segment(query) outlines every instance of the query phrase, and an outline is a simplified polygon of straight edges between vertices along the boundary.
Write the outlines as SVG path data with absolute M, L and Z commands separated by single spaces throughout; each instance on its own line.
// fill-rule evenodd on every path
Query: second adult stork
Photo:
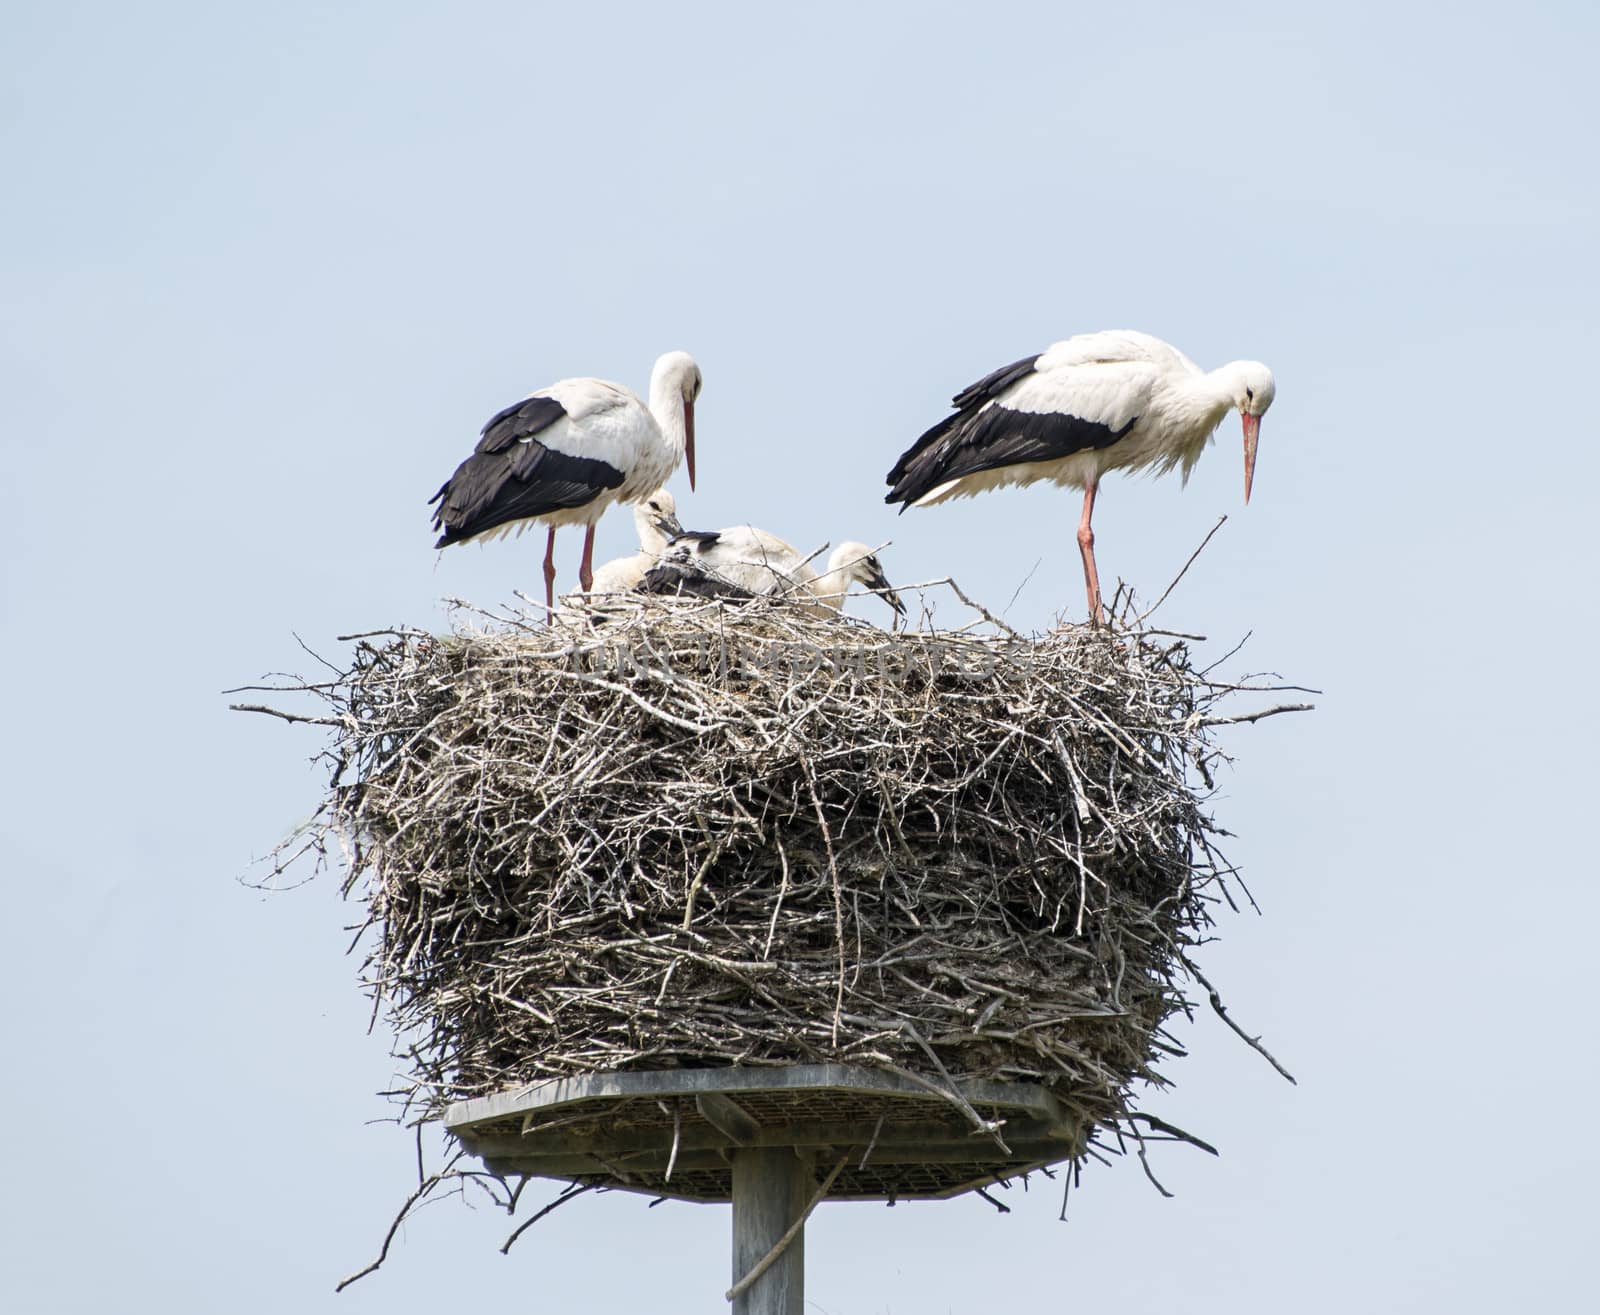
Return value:
M 587 527 L 579 580 L 586 591 L 591 587 L 595 525 L 611 503 L 637 501 L 659 488 L 685 459 L 692 489 L 694 485 L 694 405 L 702 386 L 701 371 L 691 356 L 681 351 L 661 355 L 652 370 L 649 405 L 623 385 L 595 378 L 566 378 L 497 413 L 485 424 L 475 450 L 429 500 L 439 504 L 434 517 L 438 548 L 475 538 L 484 540 L 539 521 L 550 528 L 544 564 L 547 604 L 554 606 L 554 541 L 557 527 L 579 523 Z
M 929 429 L 903 454 L 888 475 L 887 502 L 922 507 L 1000 487 L 1044 480 L 1085 490 L 1078 534 L 1092 624 L 1101 618 L 1101 595 L 1093 549 L 1092 515 L 1100 477 L 1116 469 L 1181 470 L 1184 482 L 1228 409 L 1238 409 L 1243 425 L 1246 503 L 1250 497 L 1260 421 L 1276 395 L 1272 372 L 1258 361 L 1236 361 L 1207 373 L 1171 345 L 1140 331 L 1118 330 L 1078 335 L 989 374 L 953 397 L 954 413 Z

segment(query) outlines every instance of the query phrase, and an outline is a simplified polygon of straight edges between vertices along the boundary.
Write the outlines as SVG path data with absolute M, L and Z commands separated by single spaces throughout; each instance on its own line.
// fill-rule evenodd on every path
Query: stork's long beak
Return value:
M 685 449 L 685 456 L 689 481 L 692 491 L 695 487 L 695 434 L 694 403 L 692 399 L 684 402 L 684 417 L 686 434 Z
M 898 594 L 889 583 L 881 568 L 874 561 L 869 567 L 869 588 L 879 592 L 891 606 L 897 614 L 904 618 L 907 614 L 905 607 Z
M 1247 505 L 1250 499 L 1260 426 L 1260 417 L 1242 413 L 1244 444 L 1245 486 L 1245 501 Z
M 666 538 L 669 542 L 685 533 L 677 515 L 663 512 L 656 515 L 654 525 Z

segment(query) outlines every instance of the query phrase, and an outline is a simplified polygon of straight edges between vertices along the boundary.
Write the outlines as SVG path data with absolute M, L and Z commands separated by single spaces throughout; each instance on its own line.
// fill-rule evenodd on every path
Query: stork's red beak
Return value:
M 1245 485 L 1245 501 L 1247 505 L 1250 498 L 1260 425 L 1260 417 L 1246 413 L 1242 414 L 1244 442 Z
M 686 435 L 685 448 L 685 456 L 689 481 L 692 491 L 695 487 L 695 436 L 694 403 L 692 399 L 684 402 L 684 415 Z

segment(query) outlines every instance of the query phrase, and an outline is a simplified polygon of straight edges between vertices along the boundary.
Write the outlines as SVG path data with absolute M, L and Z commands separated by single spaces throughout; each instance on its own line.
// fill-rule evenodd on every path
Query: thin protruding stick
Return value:
M 335 1287 L 336 1293 L 376 1270 L 384 1263 L 393 1240 L 399 1228 L 409 1215 L 414 1206 L 430 1194 L 439 1183 L 451 1175 L 452 1168 L 462 1157 L 465 1152 L 457 1151 L 442 1170 L 424 1179 L 405 1201 L 391 1224 L 376 1258 L 365 1267 L 341 1280 Z
M 1181 581 L 1195 561 L 1229 517 L 1225 513 L 1206 535 L 1199 545 L 1190 556 L 1182 568 L 1152 606 L 1139 615 L 1137 621 L 1140 625 L 1151 616 L 1163 603 Z
M 1280 705 L 1253 713 L 1226 717 L 1203 717 L 1196 724 L 1203 727 L 1249 723 L 1253 723 L 1265 718 L 1283 713 L 1314 710 L 1316 705 L 1309 703 L 1297 703 Z
M 808 775 L 807 784 L 814 810 L 823 837 L 834 897 L 835 931 L 838 959 L 838 977 L 832 1036 L 833 1045 L 837 1046 L 844 1000 L 846 973 L 843 915 L 843 898 L 831 834 L 813 778 Z
M 848 1153 L 837 1162 L 800 1215 L 765 1256 L 752 1267 L 750 1271 L 725 1293 L 726 1300 L 731 1303 L 752 1286 L 776 1261 L 801 1232 L 809 1216 L 826 1197 L 834 1182 L 850 1158 Z
M 961 601 L 973 610 L 979 613 L 986 621 L 1015 638 L 1023 638 L 1020 632 L 1015 629 L 971 598 L 959 587 L 952 578 L 938 583 L 946 583 Z M 907 586 L 906 589 L 915 588 L 919 586 Z
M 1182 961 L 1186 969 L 1207 992 L 1214 1011 L 1232 1030 L 1263 1057 L 1278 1073 L 1292 1084 L 1297 1085 L 1297 1080 L 1261 1043 L 1259 1037 L 1251 1037 L 1230 1017 L 1217 989 L 1201 974 L 1192 962 L 1185 956 Z
M 604 1184 L 596 1183 L 573 1184 L 554 1200 L 541 1209 L 516 1229 L 507 1239 L 500 1249 L 502 1254 L 508 1254 L 510 1248 L 527 1229 L 562 1205 L 589 1191 L 597 1190 Z
M 308 716 L 290 713 L 264 705 L 252 704 L 230 704 L 229 709 L 235 711 L 258 713 L 276 717 L 290 723 L 302 723 L 335 727 L 343 727 L 345 723 L 338 719 L 332 718 Z

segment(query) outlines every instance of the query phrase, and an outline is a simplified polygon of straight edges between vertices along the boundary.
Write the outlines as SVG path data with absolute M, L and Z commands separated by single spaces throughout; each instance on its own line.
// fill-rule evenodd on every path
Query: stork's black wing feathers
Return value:
M 485 424 L 474 452 L 481 454 L 503 451 L 521 440 L 531 438 L 567 416 L 567 412 L 559 401 L 553 397 L 540 395 L 527 398 L 500 411 Z
M 886 478 L 892 486 L 900 482 L 913 459 L 935 442 L 961 420 L 965 412 L 976 409 L 1033 371 L 1039 356 L 1035 355 L 1012 363 L 993 372 L 955 395 L 951 403 L 958 410 L 924 433 L 899 459 Z M 892 495 L 885 500 L 892 502 L 897 499 Z
M 443 531 L 435 546 L 441 548 L 507 524 L 556 511 L 583 507 L 603 492 L 616 489 L 625 481 L 624 473 L 603 460 L 572 455 L 547 447 L 534 438 L 516 441 L 510 450 L 479 450 L 462 463 L 431 500 L 440 504 L 434 513 L 433 529 Z
M 1041 354 L 1036 354 L 997 369 L 952 397 L 952 407 L 963 409 L 997 397 L 1014 383 L 1033 372 Z
M 958 414 L 937 426 L 902 461 L 898 477 L 884 501 L 902 504 L 901 511 L 944 483 L 986 470 L 1056 460 L 1081 451 L 1109 447 L 1130 430 L 1137 418 L 1118 428 L 1062 412 L 1018 412 L 997 404 Z
M 637 591 L 650 594 L 687 596 L 734 601 L 749 601 L 757 595 L 681 558 L 664 557 L 645 574 Z
M 902 504 L 901 511 L 944 483 L 986 470 L 1059 459 L 1077 452 L 1108 447 L 1132 429 L 1133 419 L 1119 428 L 1063 412 L 1032 412 L 1012 409 L 997 400 L 1002 393 L 1034 371 L 1038 355 L 1001 368 L 956 395 L 952 404 L 958 409 L 930 428 L 900 458 L 886 479 L 891 488 L 884 501 Z

